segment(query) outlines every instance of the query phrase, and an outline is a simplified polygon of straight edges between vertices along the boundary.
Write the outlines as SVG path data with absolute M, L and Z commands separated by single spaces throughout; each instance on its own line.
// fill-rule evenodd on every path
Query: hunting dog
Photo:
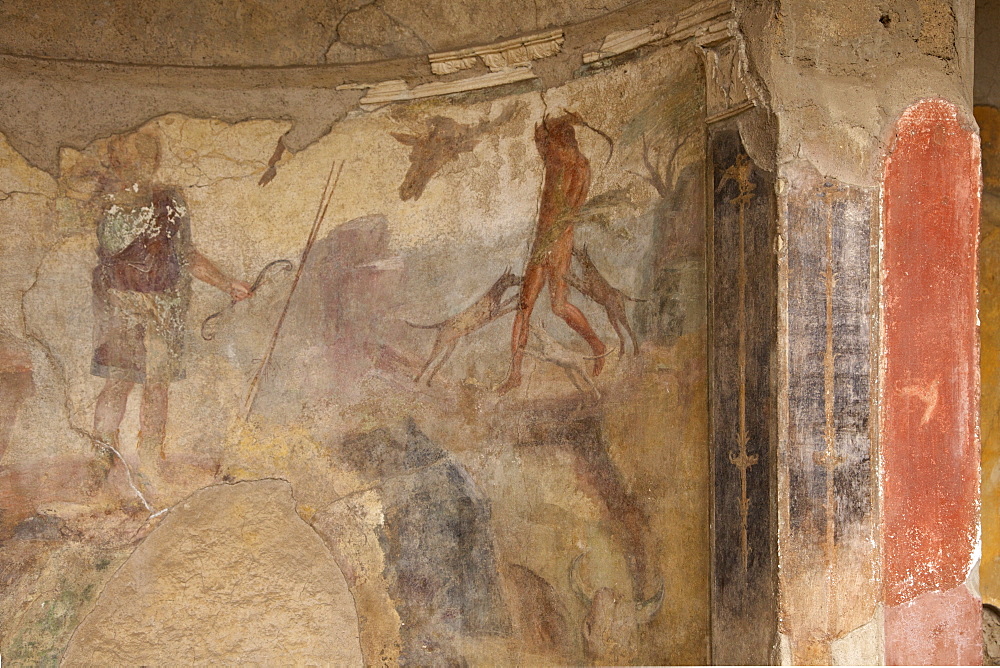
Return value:
M 620 340 L 620 354 L 625 355 L 626 340 L 623 330 L 631 337 L 634 355 L 638 353 L 638 340 L 628 321 L 625 305 L 625 301 L 642 302 L 646 300 L 632 297 L 611 285 L 600 272 L 590 257 L 587 248 L 583 246 L 573 250 L 573 255 L 579 263 L 582 273 L 581 278 L 571 273 L 566 276 L 567 283 L 578 291 L 604 308 L 611 324 Z
M 508 268 L 496 281 L 484 295 L 467 308 L 455 315 L 436 324 L 422 325 L 406 322 L 412 327 L 423 329 L 434 329 L 438 332 L 429 358 L 413 381 L 419 383 L 421 378 L 427 373 L 426 382 L 429 387 L 432 380 L 453 352 L 461 339 L 498 318 L 516 309 L 517 295 L 504 301 L 503 297 L 507 290 L 521 284 L 522 279 Z
M 530 325 L 530 334 L 535 337 L 533 345 L 529 345 L 525 350 L 526 354 L 539 360 L 553 364 L 561 368 L 576 389 L 582 394 L 592 393 L 596 400 L 601 400 L 601 394 L 593 378 L 586 370 L 586 362 L 595 360 L 597 356 L 588 356 L 570 349 L 551 336 L 542 326 Z M 599 357 L 605 357 L 612 351 L 608 350 Z

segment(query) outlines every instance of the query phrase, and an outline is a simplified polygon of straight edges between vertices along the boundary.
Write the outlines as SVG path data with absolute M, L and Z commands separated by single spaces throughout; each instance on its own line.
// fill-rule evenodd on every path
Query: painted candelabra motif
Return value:
M 737 312 L 738 348 L 737 353 L 738 375 L 738 423 L 737 442 L 740 450 L 728 453 L 729 462 L 739 470 L 741 491 L 740 499 L 741 543 L 742 565 L 745 573 L 748 568 L 750 549 L 748 539 L 748 522 L 751 500 L 748 494 L 747 478 L 748 470 L 758 463 L 758 455 L 748 453 L 747 447 L 752 439 L 747 426 L 746 386 L 747 382 L 747 335 L 746 292 L 747 278 L 746 255 L 746 208 L 753 199 L 756 187 L 751 178 L 754 165 L 745 153 L 739 153 L 734 164 L 726 168 L 716 190 L 720 191 L 729 181 L 735 182 L 739 193 L 728 201 L 738 206 L 737 221 L 738 229 Z

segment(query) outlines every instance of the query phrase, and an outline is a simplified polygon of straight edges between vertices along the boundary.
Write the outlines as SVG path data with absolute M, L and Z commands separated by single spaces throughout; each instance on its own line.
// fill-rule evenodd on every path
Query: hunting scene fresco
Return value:
M 294 154 L 281 143 L 289 124 L 268 118 L 235 124 L 168 114 L 79 150 L 63 148 L 58 180 L 33 168 L 3 142 L 2 191 L 0 215 L 5 242 L 0 277 L 0 391 L 8 398 L 0 415 L 0 652 L 11 665 L 143 661 L 105 653 L 140 608 L 162 617 L 165 637 L 188 622 L 176 603 L 197 589 L 209 600 L 237 591 L 262 602 L 261 619 L 312 596 L 327 615 L 303 621 L 299 634 L 327 633 L 344 663 L 407 665 L 701 663 L 709 640 L 709 517 L 705 119 L 703 71 L 694 52 L 670 46 L 550 89 L 524 87 L 393 104 L 350 114 L 318 142 Z M 187 573 L 179 564 L 182 551 L 187 561 L 247 555 L 247 578 L 224 578 L 210 566 Z M 277 586 L 266 566 L 272 558 L 299 583 L 293 593 Z M 275 621 L 275 661 L 295 645 Z M 245 623 L 231 618 L 219 597 L 219 627 Z

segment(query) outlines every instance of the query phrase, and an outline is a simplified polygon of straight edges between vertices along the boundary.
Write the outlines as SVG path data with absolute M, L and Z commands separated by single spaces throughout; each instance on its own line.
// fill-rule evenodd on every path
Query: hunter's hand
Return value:
M 229 284 L 228 292 L 235 303 L 251 297 L 253 293 L 250 284 L 244 281 L 234 280 Z

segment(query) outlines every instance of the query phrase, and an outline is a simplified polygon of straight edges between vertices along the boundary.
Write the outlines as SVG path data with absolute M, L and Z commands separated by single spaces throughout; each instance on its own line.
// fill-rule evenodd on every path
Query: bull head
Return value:
M 569 580 L 572 589 L 587 610 L 582 627 L 583 644 L 588 656 L 597 664 L 618 665 L 632 663 L 636 659 L 640 630 L 653 619 L 662 607 L 664 590 L 662 578 L 656 594 L 644 601 L 628 598 L 614 588 L 601 587 L 589 595 L 579 574 L 579 565 L 586 553 L 581 553 L 571 563 L 569 570 Z
M 403 201 L 419 199 L 430 180 L 447 164 L 463 153 L 473 151 L 487 130 L 491 130 L 511 120 L 525 106 L 522 102 L 507 107 L 495 120 L 484 119 L 476 124 L 461 124 L 450 118 L 442 116 L 435 116 L 426 121 L 425 129 L 420 134 L 406 133 L 390 133 L 398 142 L 411 147 L 409 158 L 410 165 L 399 190 L 400 196 Z
M 474 126 L 459 123 L 447 117 L 435 116 L 427 121 L 426 131 L 422 135 L 391 133 L 396 140 L 411 147 L 409 168 L 400 187 L 400 196 L 403 201 L 419 199 L 430 179 L 446 164 L 456 158 L 459 154 L 472 151 L 478 143 L 478 138 L 472 132 Z

